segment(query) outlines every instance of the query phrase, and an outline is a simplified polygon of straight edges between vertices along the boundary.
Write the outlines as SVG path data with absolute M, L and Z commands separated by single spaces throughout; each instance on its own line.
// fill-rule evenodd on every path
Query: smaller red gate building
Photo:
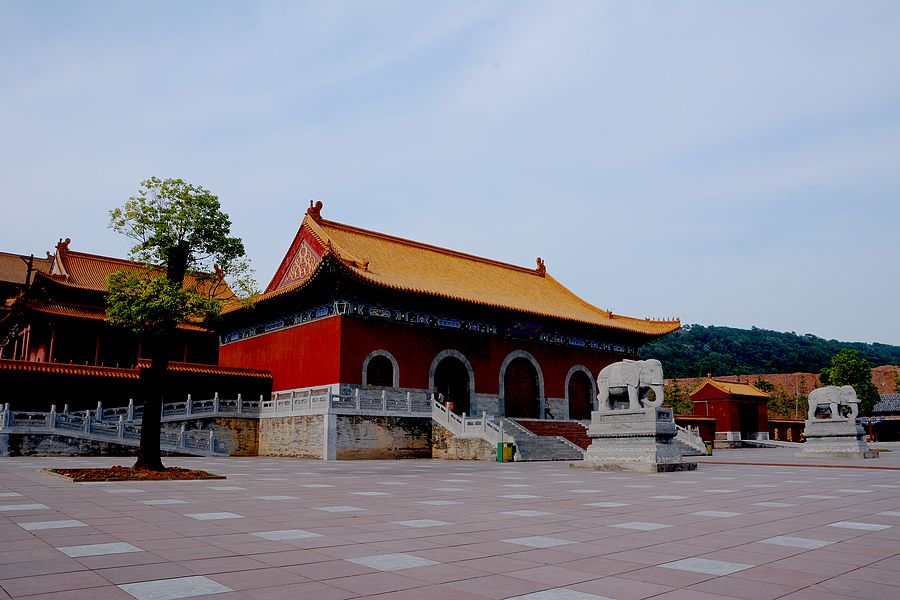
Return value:
M 719 446 L 739 445 L 742 440 L 760 440 L 769 439 L 769 434 L 767 404 L 769 397 L 767 393 L 749 384 L 723 381 L 708 377 L 688 395 L 693 403 L 694 415 L 700 417 L 713 417 L 716 423 L 716 441 Z

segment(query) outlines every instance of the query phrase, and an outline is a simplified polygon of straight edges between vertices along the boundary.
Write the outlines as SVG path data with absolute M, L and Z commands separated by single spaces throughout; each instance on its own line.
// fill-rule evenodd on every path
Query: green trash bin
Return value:
M 511 462 L 513 459 L 513 453 L 514 447 L 512 442 L 498 442 L 497 447 L 497 462 Z
M 713 442 L 711 441 L 705 441 L 704 443 L 706 447 L 707 453 L 710 457 L 713 453 Z

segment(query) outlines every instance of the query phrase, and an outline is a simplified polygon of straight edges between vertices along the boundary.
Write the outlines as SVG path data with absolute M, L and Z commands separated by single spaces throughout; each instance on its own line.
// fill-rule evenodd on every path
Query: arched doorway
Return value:
M 369 360 L 366 369 L 366 385 L 375 386 L 392 387 L 394 379 L 394 371 L 393 364 L 387 356 L 381 355 L 376 355 Z
M 593 406 L 593 387 L 591 379 L 583 370 L 576 370 L 572 374 L 569 380 L 567 392 L 569 409 L 569 419 L 574 419 L 581 420 L 590 419 Z
M 439 361 L 434 372 L 434 383 L 435 391 L 443 395 L 445 402 L 452 402 L 452 411 L 459 414 L 464 413 L 471 414 L 469 373 L 465 364 L 459 359 L 453 356 L 446 356 Z
M 540 418 L 540 390 L 537 370 L 530 360 L 521 356 L 514 359 L 507 365 L 504 377 L 504 411 L 506 417 Z

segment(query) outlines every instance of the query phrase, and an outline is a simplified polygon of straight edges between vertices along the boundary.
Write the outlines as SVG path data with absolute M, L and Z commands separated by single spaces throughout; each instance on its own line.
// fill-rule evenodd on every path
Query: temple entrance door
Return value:
M 470 397 L 470 383 L 468 370 L 463 362 L 454 356 L 445 356 L 437 365 L 434 375 L 434 383 L 436 390 L 443 394 L 445 402 L 452 402 L 452 411 L 458 414 L 471 414 Z
M 504 378 L 504 387 L 505 417 L 540 418 L 540 405 L 538 375 L 534 366 L 528 359 L 520 357 L 510 362 L 506 370 Z
M 590 377 L 583 371 L 575 371 L 570 378 L 568 386 L 569 414 L 569 419 L 585 420 L 591 418 L 591 412 L 593 407 L 592 388 Z
M 739 425 L 741 433 L 741 439 L 745 440 L 750 439 L 756 439 L 759 429 L 759 424 L 758 409 L 756 405 L 752 403 L 741 403 L 739 406 Z

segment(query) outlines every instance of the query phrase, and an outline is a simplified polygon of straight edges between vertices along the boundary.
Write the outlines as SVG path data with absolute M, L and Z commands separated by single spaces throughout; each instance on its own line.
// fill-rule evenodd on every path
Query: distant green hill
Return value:
M 831 357 L 844 348 L 856 349 L 870 361 L 872 367 L 883 365 L 900 365 L 900 346 L 827 340 L 808 334 L 785 333 L 756 328 L 746 329 L 716 326 L 686 325 L 682 329 L 641 348 L 641 358 L 656 358 L 663 362 L 666 377 L 673 378 L 698 377 L 710 373 L 714 375 L 730 375 L 764 373 L 818 372 L 830 363 Z

